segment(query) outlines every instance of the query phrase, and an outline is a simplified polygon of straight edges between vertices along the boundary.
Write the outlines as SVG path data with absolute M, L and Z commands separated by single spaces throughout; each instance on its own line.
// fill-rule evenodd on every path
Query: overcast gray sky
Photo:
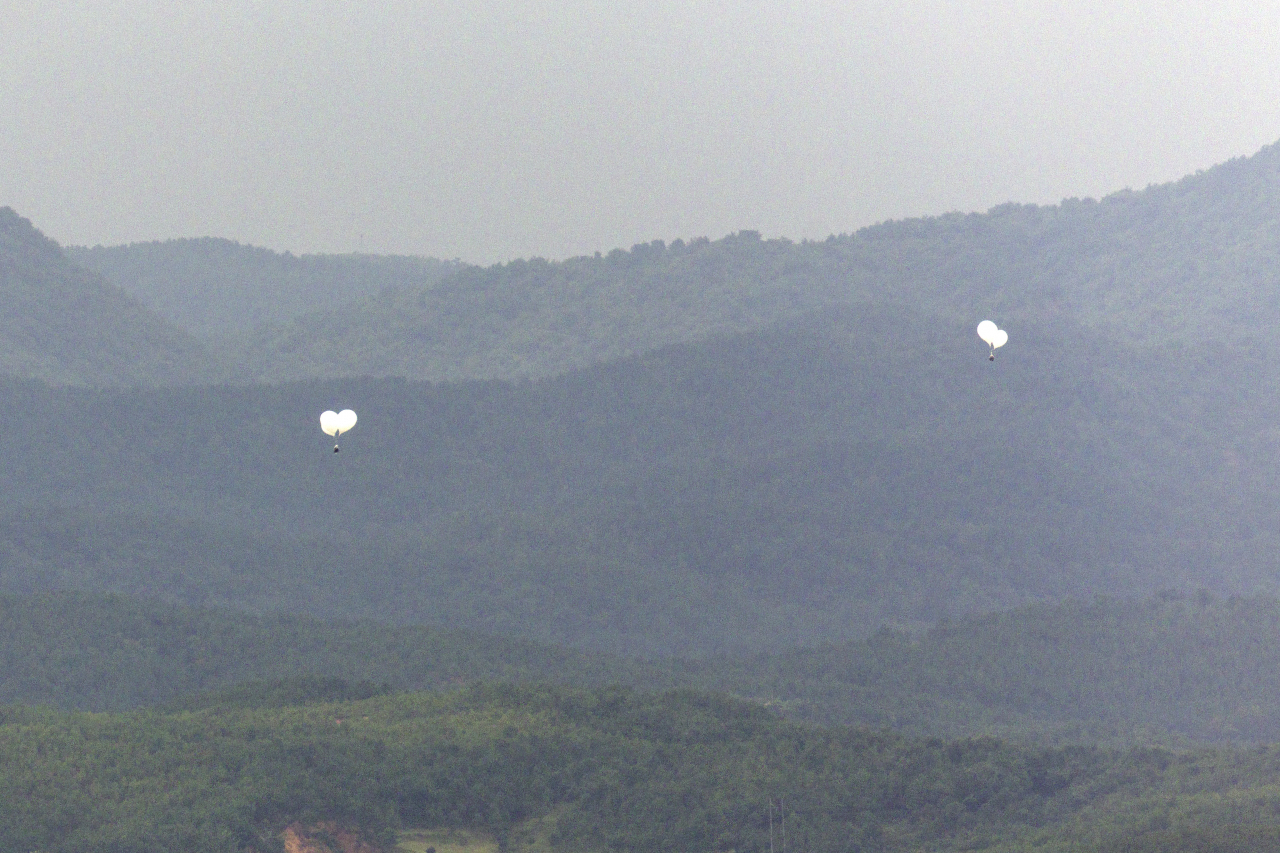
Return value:
M 962 2 L 638 0 L 515 2 L 303 2 L 242 0 L 138 2 L 0 0 L 0 198 L 61 243 L 89 245 L 210 234 L 293 252 L 398 252 L 488 262 L 535 255 L 560 258 L 652 240 L 722 235 L 745 228 L 795 239 L 847 232 L 889 218 L 988 208 L 1006 201 L 1046 203 L 1168 181 L 1280 140 L 1280 2 Z

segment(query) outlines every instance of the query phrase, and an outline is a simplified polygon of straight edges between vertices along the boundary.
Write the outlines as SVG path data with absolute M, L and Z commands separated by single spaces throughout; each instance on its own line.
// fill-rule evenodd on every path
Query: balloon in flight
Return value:
M 977 328 L 978 335 L 982 340 L 988 344 L 991 350 L 989 360 L 994 361 L 995 356 L 993 351 L 1008 342 L 1008 336 L 1007 332 L 998 328 L 994 322 L 987 320 L 980 322 Z
M 323 412 L 320 416 L 321 429 L 325 434 L 336 438 L 349 430 L 356 424 L 357 416 L 353 410 L 345 409 L 336 413 L 330 410 Z M 339 452 L 339 446 L 335 441 L 334 452 Z

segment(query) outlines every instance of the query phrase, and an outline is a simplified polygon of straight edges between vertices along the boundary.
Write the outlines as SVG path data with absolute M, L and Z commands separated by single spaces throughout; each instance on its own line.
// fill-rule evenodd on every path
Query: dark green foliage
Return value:
M 689 681 L 766 699 L 789 716 L 821 722 L 883 726 L 911 732 L 955 736 L 987 732 L 1013 737 L 1088 742 L 1272 742 L 1280 739 L 1280 603 L 1272 597 L 1220 600 L 1205 593 L 1188 597 L 1167 594 L 1143 601 L 1098 600 L 1026 607 L 1007 612 L 959 619 L 936 627 L 918 637 L 887 630 L 860 641 L 838 646 L 792 650 L 740 660 L 722 659 L 682 664 L 681 675 Z
M 20 710 L 0 712 L 0 851 L 260 850 L 288 822 L 328 820 L 387 839 L 398 826 L 465 827 L 492 832 L 513 852 L 541 838 L 555 849 L 637 851 L 724 850 L 769 851 L 771 807 L 776 851 L 785 828 L 789 851 L 897 851 L 937 849 L 1140 851 L 1162 842 L 1184 844 L 1267 842 L 1280 804 L 1280 757 L 1272 750 L 1178 754 L 1157 750 L 1037 749 L 1012 746 L 994 739 L 914 740 L 888 733 L 808 728 L 783 722 L 757 706 L 692 691 L 645 695 L 615 689 L 592 692 L 486 685 L 445 696 L 402 694 L 354 702 L 217 706 L 193 712 L 92 715 Z
M 185 608 L 119 597 L 66 593 L 22 598 L 0 596 L 0 703 L 45 704 L 65 709 L 118 710 L 161 704 L 180 709 L 210 705 L 257 706 L 364 698 L 387 689 L 440 689 L 478 680 L 552 680 L 586 686 L 624 681 L 654 688 L 676 683 L 674 677 L 658 667 L 460 631 L 442 632 L 417 626 L 395 627 L 374 623 L 325 622 L 298 616 L 259 617 L 231 612 Z
M 68 709 L 111 710 L 161 704 L 174 708 L 261 706 L 364 698 L 388 690 L 438 690 L 478 681 L 539 681 L 581 686 L 624 684 L 647 690 L 684 686 L 717 689 L 752 698 L 791 718 L 827 724 L 856 724 L 951 737 L 987 734 L 1040 743 L 1261 743 L 1280 740 L 1280 601 L 1270 598 L 1220 600 L 1166 595 L 1142 602 L 1107 600 L 1031 606 L 1010 612 L 958 619 L 916 637 L 888 630 L 846 645 L 788 650 L 741 659 L 637 661 L 470 633 L 374 623 L 325 622 L 300 616 L 257 616 L 71 593 L 0 599 L 0 702 L 46 704 Z

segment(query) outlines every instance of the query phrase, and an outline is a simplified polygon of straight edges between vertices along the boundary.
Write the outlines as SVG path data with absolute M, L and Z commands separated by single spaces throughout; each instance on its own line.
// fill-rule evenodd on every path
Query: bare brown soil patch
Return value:
M 330 822 L 323 822 L 304 827 L 298 823 L 290 824 L 282 833 L 286 853 L 383 853 L 382 848 L 369 842 L 357 832 Z

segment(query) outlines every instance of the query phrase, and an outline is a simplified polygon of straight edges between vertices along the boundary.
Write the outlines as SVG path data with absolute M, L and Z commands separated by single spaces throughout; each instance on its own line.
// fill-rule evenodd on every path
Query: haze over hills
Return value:
M 450 271 L 449 265 L 422 259 L 322 256 L 295 258 L 210 239 L 69 251 L 72 257 L 103 272 L 162 314 L 201 334 L 246 333 L 229 347 L 239 382 L 373 375 L 429 380 L 540 377 L 685 341 L 751 330 L 833 304 L 907 305 L 947 322 L 993 316 L 1010 329 L 1023 322 L 1072 320 L 1090 332 L 1144 346 L 1227 338 L 1270 348 L 1280 277 L 1280 144 L 1169 184 L 1052 206 L 1004 205 L 984 214 L 957 214 L 887 223 L 824 241 L 797 244 L 744 232 L 719 240 L 644 244 L 598 256 L 550 262 L 537 259 Z M 215 286 L 218 297 L 192 299 Z M 326 304 L 303 314 L 315 300 Z
M 460 268 L 462 264 L 424 258 L 364 255 L 294 255 L 213 238 L 145 242 L 122 246 L 66 247 L 64 251 L 71 261 L 99 273 L 163 317 L 206 341 L 236 337 L 264 324 L 283 324 L 303 315 L 353 303 L 392 287 L 429 288 L 436 280 Z
M 3 390 L 24 416 L 0 437 L 0 542 L 7 557 L 0 589 L 16 592 L 65 587 L 160 595 L 175 601 L 468 628 L 630 654 L 735 651 L 857 638 L 887 622 L 926 624 L 942 616 L 1070 596 L 1144 594 L 1171 587 L 1244 593 L 1280 591 L 1274 565 L 1278 500 L 1276 369 L 1267 358 L 1227 348 L 1137 350 L 1066 325 L 1025 326 L 992 364 L 967 325 L 949 329 L 908 310 L 828 311 L 757 333 L 680 346 L 538 382 L 425 384 L 393 379 L 113 392 L 8 383 Z M 348 404 L 362 416 L 336 456 L 316 427 L 315 412 Z
M 463 270 L 425 290 L 391 289 L 343 315 L 357 319 L 384 303 L 378 322 L 316 336 L 362 371 L 453 376 L 555 374 L 535 383 L 475 382 L 435 385 L 390 378 L 113 392 L 56 390 L 16 381 L 6 387 L 24 417 L 0 436 L 9 466 L 0 503 L 11 568 L 0 581 L 10 591 L 66 587 L 157 593 L 175 600 L 480 629 L 615 651 L 696 653 L 851 639 L 888 621 L 924 625 L 941 616 L 1071 595 L 1149 593 L 1167 586 L 1247 593 L 1276 590 L 1276 367 L 1266 323 L 1272 311 L 1277 151 L 1275 147 L 1174 184 L 1088 202 L 887 224 L 849 237 L 798 245 L 743 234 L 715 242 L 643 247 L 598 258 Z M 319 409 L 351 405 L 362 419 L 342 457 L 325 457 L 314 419 Z M 995 365 L 985 361 L 972 329 L 979 316 L 996 317 L 1014 336 Z M 376 353 L 453 362 L 375 370 L 359 358 Z M 70 269 L 53 245 L 28 229 L 51 269 Z M 347 369 L 297 342 L 301 359 L 340 375 Z M 644 354 L 562 371 L 636 350 Z
M 639 663 L 468 632 L 443 632 L 417 626 L 394 627 L 372 622 L 328 622 L 284 613 L 265 618 L 224 610 L 177 607 L 152 600 L 77 593 L 56 593 L 22 597 L 0 596 L 0 705 L 24 704 L 93 711 L 122 710 L 190 701 L 192 696 L 249 682 L 335 678 L 386 686 L 382 690 L 442 690 L 477 681 L 554 681 L 582 686 L 629 682 L 659 688 L 677 683 L 658 669 Z
M 297 818 L 352 820 L 387 836 L 403 820 L 521 832 L 539 850 L 592 836 L 625 774 L 662 829 L 623 815 L 602 848 L 667 850 L 677 820 L 698 849 L 762 849 L 777 782 L 823 776 L 806 808 L 816 849 L 905 849 L 954 844 L 998 850 L 1250 850 L 1274 847 L 1274 753 L 1023 748 L 991 739 L 945 741 L 793 726 L 722 696 L 486 687 L 449 697 L 381 696 L 382 686 L 331 682 L 333 674 L 432 689 L 467 677 L 726 689 L 812 722 L 884 725 L 919 734 L 1119 743 L 1265 742 L 1280 731 L 1272 703 L 1279 667 L 1280 372 L 1275 344 L 1277 149 L 1169 185 L 1088 202 L 893 223 L 822 243 L 792 244 L 748 234 L 559 263 L 522 262 L 382 291 L 350 308 L 196 341 L 85 270 L 10 210 L 0 249 L 12 344 L 0 388 L 13 415 L 0 438 L 0 698 L 109 709 L 177 700 L 170 710 L 93 718 L 0 707 L 0 848 L 74 850 L 109 836 L 116 849 L 168 849 L 153 834 L 162 819 L 193 849 L 245 849 Z M 561 788 L 570 770 L 611 768 L 554 809 L 522 799 L 532 777 Z M 423 740 L 423 710 L 464 725 L 468 756 L 428 779 L 462 740 Z M 350 406 L 361 414 L 338 455 L 315 427 L 319 410 Z M 973 333 L 978 317 L 996 318 L 1012 337 L 993 364 Z M 688 758 L 687 737 L 703 730 L 719 765 Z M 243 251 L 215 240 L 164 246 L 178 253 Z M 517 811 L 477 818 L 474 791 Z M 158 785 L 193 808 L 159 808 Z M 239 689 L 193 700 L 188 692 L 230 684 Z M 548 755 L 570 762 L 542 776 Z
M 995 735 L 1033 742 L 1130 744 L 1265 743 L 1280 738 L 1280 711 L 1272 700 L 1280 685 L 1280 598 L 1216 599 L 1204 593 L 1125 602 L 1114 599 L 1043 604 L 945 622 L 918 636 L 886 630 L 850 643 L 767 652 L 744 658 L 642 661 L 469 632 L 365 622 L 327 621 L 287 613 L 262 616 L 84 593 L 56 593 L 25 597 L 0 596 L 0 702 L 97 711 L 197 703 L 196 694 L 274 680 L 320 685 L 327 679 L 369 683 L 381 691 L 447 690 L 478 681 L 542 681 L 582 687 L 618 684 L 651 691 L 679 687 L 722 690 L 764 704 L 790 718 L 829 725 L 859 725 L 937 737 Z
M 1280 148 L 1274 145 L 1247 159 L 1235 160 L 1172 184 L 1114 194 L 1098 202 L 1070 200 L 1053 207 L 1005 205 L 986 214 L 956 215 L 889 223 L 819 243 L 761 240 L 749 232 L 718 241 L 644 245 L 598 258 L 577 258 L 562 263 L 518 262 L 488 269 L 468 268 L 435 288 L 397 288 L 348 309 L 297 318 L 287 329 L 258 334 L 247 356 L 250 375 L 276 379 L 369 374 L 434 379 L 540 376 L 673 343 L 756 328 L 831 304 L 906 304 L 942 319 L 999 316 L 1005 324 L 1070 319 L 1095 333 L 1145 345 L 1229 337 L 1270 344 L 1280 284 Z
M 10 208 L 0 208 L 0 298 L 5 306 L 0 313 L 0 375 L 18 376 L 58 384 L 109 386 L 140 384 L 180 384 L 205 379 L 220 372 L 207 350 L 189 334 L 165 321 L 97 274 L 89 273 L 68 261 L 60 249 Z
M 944 737 L 986 734 L 1012 738 L 1084 743 L 1188 745 L 1195 742 L 1273 743 L 1280 739 L 1280 716 L 1274 703 L 1280 670 L 1280 602 L 1274 597 L 1217 599 L 1203 591 L 1187 596 L 1165 593 L 1138 602 L 1107 598 L 1036 605 L 944 622 L 915 637 L 889 630 L 846 644 L 783 651 L 739 660 L 717 659 L 689 664 L 682 671 L 688 682 L 774 700 L 774 706 L 791 717 L 831 724 L 859 724 Z

